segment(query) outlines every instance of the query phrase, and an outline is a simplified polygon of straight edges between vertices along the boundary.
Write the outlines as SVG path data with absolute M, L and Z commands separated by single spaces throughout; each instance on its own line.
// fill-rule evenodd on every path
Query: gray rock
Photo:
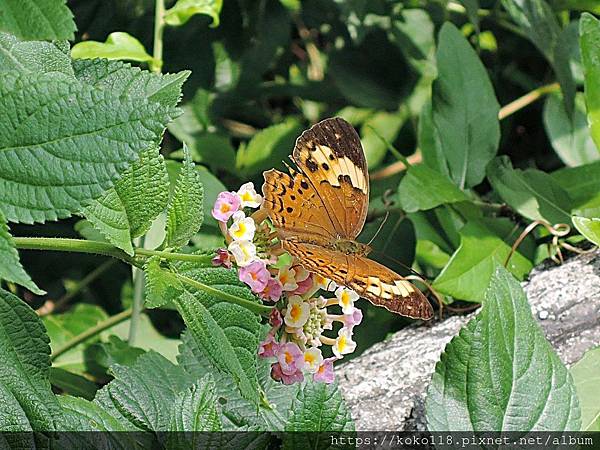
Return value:
M 424 407 L 424 396 L 436 363 L 445 346 L 475 313 L 465 316 L 452 316 L 442 321 L 408 327 L 398 332 L 391 338 L 374 346 L 359 357 L 337 368 L 337 375 L 344 381 L 340 383 L 342 392 L 356 422 L 356 430 L 425 430 Z M 560 266 L 548 262 L 530 273 L 529 281 L 523 283 L 534 315 L 538 320 L 547 337 L 565 364 L 570 365 L 580 359 L 586 350 L 600 344 L 600 249 L 590 253 L 575 257 Z

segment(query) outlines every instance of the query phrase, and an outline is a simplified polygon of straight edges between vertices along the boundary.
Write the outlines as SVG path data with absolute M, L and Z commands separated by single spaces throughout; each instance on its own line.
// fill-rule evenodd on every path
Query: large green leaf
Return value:
M 453 255 L 448 263 L 433 283 L 433 287 L 440 292 L 459 299 L 480 302 L 484 300 L 484 293 L 497 266 L 503 265 L 510 252 L 511 247 L 481 223 L 469 222 L 460 230 L 461 242 L 459 247 Z M 513 274 L 521 279 L 532 269 L 532 263 L 516 251 L 512 256 L 508 268 Z
M 584 79 L 585 99 L 587 108 L 588 120 L 590 125 L 592 138 L 600 150 L 600 21 L 590 14 L 583 13 L 580 22 L 580 43 L 581 53 L 584 70 Z
M 71 12 L 66 5 L 64 0 L 2 0 L 0 19 L 0 31 L 8 31 L 25 40 L 46 40 L 73 39 L 76 26 Z
M 577 393 L 581 410 L 581 431 L 600 431 L 600 392 L 598 388 L 600 381 L 600 347 L 596 347 L 587 351 L 581 359 L 571 367 L 570 371 Z
M 107 37 L 106 42 L 88 41 L 82 41 L 72 47 L 71 54 L 72 58 L 77 59 L 93 59 L 102 58 L 118 60 L 125 60 L 141 62 L 153 62 L 152 56 L 147 53 L 143 45 L 139 40 L 127 33 L 123 32 L 113 32 Z
M 578 166 L 589 163 L 600 159 L 600 152 L 591 138 L 590 132 L 588 128 L 583 94 L 577 93 L 575 100 L 575 109 L 570 118 L 566 111 L 564 105 L 559 96 L 555 95 L 550 95 L 547 99 L 544 108 L 544 124 L 553 147 L 564 163 L 568 166 Z
M 42 41 L 20 41 L 14 35 L 0 32 L 0 71 L 9 71 L 14 70 L 25 73 L 30 72 L 39 72 L 48 73 L 55 72 L 56 75 L 63 74 L 68 77 L 74 77 L 73 68 L 68 54 L 60 43 L 54 43 Z M 67 50 L 69 45 L 65 43 Z
M 116 183 L 114 187 L 110 189 L 101 197 L 85 207 L 83 212 L 85 216 L 109 241 L 133 256 L 133 249 L 131 239 L 142 235 L 149 229 L 152 222 L 164 209 L 167 205 L 169 193 L 169 183 L 167 170 L 162 156 L 155 145 L 141 152 L 140 159 L 130 166 Z
M 249 176 L 274 166 L 279 166 L 284 159 L 288 156 L 301 129 L 300 125 L 295 119 L 290 119 L 285 122 L 265 128 L 253 136 L 246 146 L 242 146 L 238 151 L 236 159 L 236 166 L 245 176 Z
M 398 195 L 403 209 L 407 212 L 413 212 L 421 210 L 428 210 L 440 205 L 464 201 L 468 200 L 467 196 L 442 174 L 424 165 L 418 165 L 410 167 L 401 182 L 398 191 Z
M 11 396 L 10 404 L 16 411 L 18 404 L 34 430 L 39 431 L 55 429 L 60 410 L 54 395 L 51 391 L 48 376 L 50 365 L 50 353 L 49 340 L 41 321 L 35 312 L 21 300 L 9 292 L 0 289 L 0 353 L 3 363 L 0 369 L 0 378 L 1 394 L 7 399 Z M 23 426 L 23 413 L 17 413 L 14 418 L 15 425 Z
M 190 239 L 200 228 L 203 222 L 203 204 L 204 192 L 200 175 L 196 170 L 188 149 L 184 143 L 184 152 L 185 158 L 175 185 L 175 189 L 171 197 L 167 210 L 167 221 L 165 243 L 167 247 L 180 247 L 188 243 Z
M 580 412 L 573 382 L 566 368 L 545 338 L 543 332 L 533 317 L 521 286 L 508 271 L 499 267 L 491 278 L 485 297 L 483 309 L 447 346 L 438 363 L 427 393 L 426 414 L 429 431 L 515 431 L 580 430 Z
M 546 220 L 553 225 L 559 223 L 570 223 L 570 209 L 572 205 L 572 201 L 566 191 L 549 175 L 538 170 L 532 169 L 523 170 L 513 169 L 508 157 L 503 156 L 495 159 L 488 167 L 488 178 L 494 189 L 506 203 L 522 215 L 532 220 Z
M 31 223 L 68 217 L 112 185 L 141 151 L 157 143 L 165 126 L 175 111 L 140 99 L 121 99 L 109 91 L 95 89 L 77 82 L 41 74 L 8 74 L 0 74 L 0 113 L 6 117 L 5 125 L 0 131 L 0 206 L 9 221 Z
M 59 396 L 59 402 L 67 416 L 66 425 L 68 428 L 60 431 L 127 431 L 130 429 L 97 404 L 81 398 L 69 396 Z M 110 438 L 108 432 L 105 437 Z M 120 449 L 125 447 L 116 447 Z
M 169 361 L 158 353 L 151 351 L 143 355 L 139 356 L 133 366 L 123 366 L 116 364 L 111 367 L 111 371 L 115 379 L 100 390 L 94 402 L 110 411 L 118 411 L 121 415 L 116 417 L 120 422 L 124 419 L 134 426 L 147 431 L 169 431 L 171 422 L 171 411 L 179 394 L 188 386 L 189 379 L 183 370 Z
M 36 294 L 41 295 L 45 294 L 45 291 L 41 290 L 32 280 L 21 265 L 18 253 L 14 246 L 14 242 L 5 219 L 0 210 L 0 258 L 3 262 L 0 266 L 0 280 L 17 283 L 25 287 Z
M 219 15 L 223 4 L 223 0 L 178 0 L 174 6 L 165 12 L 164 20 L 168 25 L 175 26 L 179 26 L 184 24 L 193 16 L 197 14 L 208 15 L 212 20 L 212 26 L 215 27 L 219 25 Z
M 216 368 L 230 375 L 234 380 L 243 397 L 257 404 L 258 400 L 257 361 L 258 335 L 260 331 L 259 318 L 244 307 L 229 302 L 219 296 L 233 296 L 249 301 L 257 301 L 247 287 L 242 287 L 235 270 L 230 270 L 218 267 L 198 267 L 197 263 L 181 264 L 177 267 L 178 273 L 200 283 L 204 288 L 195 289 L 188 284 L 184 284 L 178 275 L 157 266 L 156 261 L 147 273 L 151 304 L 158 307 L 161 301 L 172 301 L 180 312 L 198 346 Z
M 500 135 L 498 116 L 499 106 L 485 68 L 472 48 L 459 30 L 453 24 L 445 23 L 440 32 L 437 54 L 438 76 L 433 85 L 433 97 L 432 101 L 433 119 L 452 180 L 462 189 L 475 186 L 483 180 L 486 166 L 496 153 Z
M 283 431 L 291 412 L 291 405 L 299 390 L 299 385 L 291 385 L 287 386 L 273 380 L 270 376 L 270 363 L 262 358 L 258 363 L 258 377 L 264 400 L 260 402 L 258 406 L 242 397 L 232 376 L 224 373 L 219 374 L 219 381 L 216 385 L 216 393 L 220 402 L 225 430 L 235 430 L 242 426 L 257 427 L 264 430 Z M 183 336 L 178 359 L 179 364 L 195 379 L 199 379 L 218 370 L 198 345 L 197 341 L 190 332 L 186 331 Z M 266 330 L 262 333 L 266 335 Z
M 578 208 L 590 203 L 600 203 L 600 162 L 595 162 L 586 165 L 570 168 L 565 168 L 552 173 L 551 176 L 568 194 L 572 201 L 572 208 Z
M 305 384 L 292 405 L 292 414 L 286 426 L 283 438 L 283 449 L 301 449 L 305 448 L 324 449 L 329 448 L 332 444 L 331 437 L 325 433 L 321 434 L 316 432 L 340 432 L 348 433 L 354 431 L 354 424 L 337 385 L 338 384 L 310 383 Z

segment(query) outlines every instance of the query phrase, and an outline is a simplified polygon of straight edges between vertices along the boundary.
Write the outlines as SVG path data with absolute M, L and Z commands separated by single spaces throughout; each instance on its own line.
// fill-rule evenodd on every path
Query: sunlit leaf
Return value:
M 147 53 L 143 45 L 139 40 L 127 33 L 123 32 L 112 32 L 104 43 L 95 41 L 84 41 L 74 45 L 71 51 L 71 56 L 75 59 L 86 59 L 103 58 L 111 60 L 124 60 L 142 62 L 153 62 L 153 57 Z

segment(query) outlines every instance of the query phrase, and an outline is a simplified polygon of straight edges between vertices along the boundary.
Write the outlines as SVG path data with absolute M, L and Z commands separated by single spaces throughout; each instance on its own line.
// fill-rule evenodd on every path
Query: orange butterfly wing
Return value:
M 401 276 L 384 266 L 374 261 L 364 257 L 353 255 L 348 255 L 316 245 L 284 240 L 282 245 L 289 253 L 298 258 L 306 269 L 352 289 L 375 305 L 383 307 L 392 312 L 411 318 L 429 320 L 433 315 L 433 309 L 424 294 Z

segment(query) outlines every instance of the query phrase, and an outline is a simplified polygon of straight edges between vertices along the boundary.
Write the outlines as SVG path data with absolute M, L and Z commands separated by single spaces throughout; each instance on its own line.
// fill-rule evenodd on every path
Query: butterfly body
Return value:
M 399 314 L 414 318 L 429 319 L 433 314 L 431 306 L 424 295 L 407 280 L 384 266 L 366 257 L 370 251 L 370 246 L 355 241 L 367 218 L 369 187 L 367 166 L 359 137 L 352 126 L 339 117 L 321 121 L 298 137 L 292 156 L 299 170 L 289 168 L 290 175 L 274 169 L 264 172 L 265 182 L 263 186 L 264 206 L 278 234 L 282 247 L 298 260 L 306 269 L 354 290 L 374 304 Z

